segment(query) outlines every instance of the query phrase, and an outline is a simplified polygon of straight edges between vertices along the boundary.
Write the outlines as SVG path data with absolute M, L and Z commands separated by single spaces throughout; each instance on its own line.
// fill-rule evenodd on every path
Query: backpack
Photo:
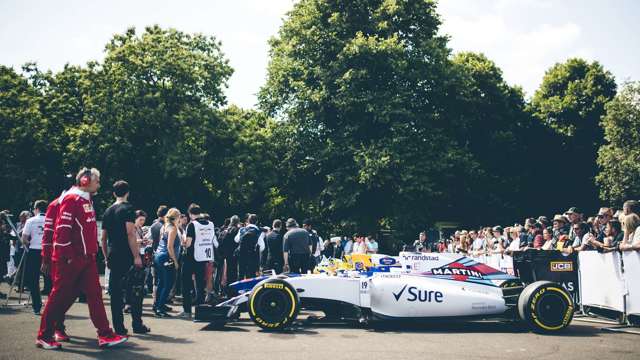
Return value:
M 240 235 L 239 252 L 241 254 L 248 254 L 257 252 L 257 248 L 258 240 L 261 234 L 260 230 L 253 227 L 249 227 Z
M 224 229 L 219 237 L 220 241 L 221 255 L 226 258 L 229 258 L 233 256 L 237 246 L 234 239 L 238 231 L 237 227 L 233 227 Z

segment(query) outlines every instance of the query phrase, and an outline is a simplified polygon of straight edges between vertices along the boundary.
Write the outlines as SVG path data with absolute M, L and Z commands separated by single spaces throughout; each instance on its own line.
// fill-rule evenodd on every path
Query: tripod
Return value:
M 13 280 L 3 306 L 5 307 L 14 306 L 28 306 L 30 302 L 31 298 L 31 292 L 23 305 L 22 301 L 24 282 L 25 271 L 24 267 L 26 267 L 26 259 L 28 255 L 29 251 L 24 251 L 18 266 L 15 273 Z M 17 304 L 9 304 L 9 300 L 18 280 L 19 278 L 19 289 L 18 293 L 19 295 Z M 5 219 L 15 234 L 19 237 L 19 234 L 14 224 L 10 218 L 12 215 L 7 213 L 3 213 Z M 21 240 L 19 238 L 17 242 L 18 244 Z

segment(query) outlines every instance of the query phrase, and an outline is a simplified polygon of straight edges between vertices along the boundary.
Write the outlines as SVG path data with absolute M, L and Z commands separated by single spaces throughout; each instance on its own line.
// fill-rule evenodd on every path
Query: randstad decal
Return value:
M 421 290 L 414 286 L 405 285 L 400 291 L 396 293 L 392 293 L 396 301 L 399 301 L 405 291 L 407 295 L 406 300 L 410 302 L 416 302 L 414 301 L 425 302 L 433 302 L 442 303 L 444 298 L 444 294 L 439 291 L 427 290 Z
M 439 261 L 439 256 L 427 255 L 422 254 L 418 255 L 417 254 L 415 255 L 402 255 L 404 260 L 407 261 Z
M 483 274 L 475 270 L 460 268 L 452 268 L 445 267 L 441 268 L 433 268 L 431 271 L 433 275 L 459 275 L 472 277 L 477 278 L 483 278 Z

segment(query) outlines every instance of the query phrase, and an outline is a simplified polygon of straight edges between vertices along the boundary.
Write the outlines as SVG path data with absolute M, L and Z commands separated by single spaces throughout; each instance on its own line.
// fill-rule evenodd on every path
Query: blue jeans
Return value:
M 154 264 L 158 278 L 158 285 L 156 291 L 156 297 L 154 305 L 154 309 L 162 311 L 162 309 L 165 305 L 175 280 L 175 268 L 168 268 L 163 265 L 169 260 L 169 254 L 156 254 L 154 257 Z

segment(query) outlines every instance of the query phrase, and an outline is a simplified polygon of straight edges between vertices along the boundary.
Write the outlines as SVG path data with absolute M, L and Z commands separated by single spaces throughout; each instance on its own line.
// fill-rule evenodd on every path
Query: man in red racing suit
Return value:
M 115 334 L 109 324 L 103 303 L 96 262 L 97 247 L 97 231 L 96 216 L 91 199 L 91 194 L 97 192 L 100 185 L 100 173 L 95 169 L 89 169 L 83 168 L 76 178 L 77 186 L 68 191 L 60 203 L 57 217 L 54 222 L 55 226 L 53 238 L 52 262 L 55 269 L 55 276 L 53 280 L 53 288 L 46 304 L 42 317 L 36 345 L 44 349 L 58 349 L 62 347 L 53 337 L 56 325 L 62 323 L 65 313 L 74 301 L 78 291 L 82 291 L 86 296 L 92 322 L 97 329 L 99 346 L 112 346 L 125 342 L 127 337 Z
M 42 261 L 41 270 L 43 274 L 53 280 L 55 277 L 55 267 L 52 261 L 53 243 L 53 238 L 55 226 L 55 221 L 57 218 L 60 204 L 68 190 L 64 190 L 60 196 L 52 201 L 48 206 L 45 215 L 44 232 L 42 240 L 42 253 L 41 251 Z M 65 333 L 64 316 L 62 322 L 56 322 L 54 326 L 55 330 L 54 337 L 55 341 L 70 341 L 69 336 Z M 64 312 L 65 314 L 68 310 L 68 307 Z M 72 302 L 68 305 L 71 306 Z

